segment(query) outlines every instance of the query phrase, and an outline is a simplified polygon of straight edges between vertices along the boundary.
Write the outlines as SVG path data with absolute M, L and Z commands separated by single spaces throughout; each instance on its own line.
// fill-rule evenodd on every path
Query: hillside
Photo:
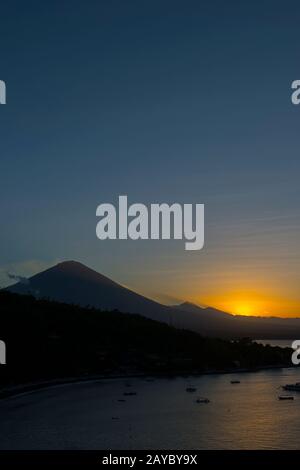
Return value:
M 205 338 L 196 333 L 184 330 L 180 330 L 162 323 L 148 319 L 138 315 L 84 308 L 46 300 L 38 300 L 33 297 L 0 291 L 1 339 L 5 341 L 7 346 L 7 365 L 1 367 L 1 384 L 26 382 L 32 380 L 74 376 L 85 376 L 89 374 L 132 374 L 136 373 L 155 374 L 198 373 L 213 369 L 221 371 L 238 368 L 254 368 L 269 365 L 290 364 L 290 349 L 265 347 L 245 340 L 234 342 L 217 339 Z

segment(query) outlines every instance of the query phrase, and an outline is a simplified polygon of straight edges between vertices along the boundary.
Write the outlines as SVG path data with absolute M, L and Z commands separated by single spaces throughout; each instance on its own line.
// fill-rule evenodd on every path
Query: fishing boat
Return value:
M 193 387 L 187 387 L 186 390 L 187 392 L 192 393 L 196 391 L 197 389 Z
M 196 403 L 203 403 L 207 404 L 211 402 L 210 401 L 208 398 L 198 398 L 196 401 Z
M 133 396 L 138 394 L 135 392 L 124 392 L 123 395 L 126 396 Z
M 294 384 L 287 384 L 281 387 L 285 390 L 290 391 L 299 391 L 300 393 L 300 382 L 298 382 Z
M 277 398 L 280 400 L 294 400 L 294 398 L 295 397 L 286 395 L 282 395 Z
M 231 380 L 231 384 L 240 384 L 240 381 L 238 380 Z

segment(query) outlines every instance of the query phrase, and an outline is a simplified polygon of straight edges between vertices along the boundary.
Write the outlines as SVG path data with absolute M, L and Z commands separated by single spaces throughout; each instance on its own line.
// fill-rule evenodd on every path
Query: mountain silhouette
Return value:
M 105 276 L 76 261 L 66 261 L 33 276 L 29 278 L 27 283 L 20 282 L 8 288 L 12 292 L 22 294 L 31 294 L 37 297 L 46 298 L 62 302 L 75 304 L 84 307 L 89 306 L 106 310 L 112 310 L 116 309 L 124 312 L 137 313 L 141 313 L 155 319 L 160 315 L 162 315 L 164 310 L 168 311 L 168 308 L 160 304 L 134 292 L 129 289 L 124 287 Z
M 42 298 L 78 305 L 84 307 L 88 306 L 106 310 L 117 310 L 121 312 L 136 313 L 158 321 L 170 324 L 177 328 L 189 329 L 200 333 L 205 336 L 210 336 L 230 338 L 249 336 L 253 338 L 293 338 L 300 337 L 300 319 L 291 318 L 259 317 L 249 317 L 234 315 L 209 307 L 203 308 L 188 302 L 175 306 L 166 306 L 145 297 L 129 289 L 124 287 L 105 276 L 76 261 L 66 261 L 31 277 L 25 282 L 20 282 L 6 289 L 17 294 L 30 294 Z

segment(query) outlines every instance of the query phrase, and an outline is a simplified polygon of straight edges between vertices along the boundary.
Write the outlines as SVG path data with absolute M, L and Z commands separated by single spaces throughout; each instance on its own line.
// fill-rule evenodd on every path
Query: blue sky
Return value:
M 7 105 L 0 107 L 0 150 L 1 160 L 0 187 L 2 220 L 0 238 L 0 284 L 8 284 L 7 271 L 28 276 L 63 259 L 76 259 L 147 295 L 167 301 L 193 300 L 226 308 L 226 298 L 234 295 L 265 298 L 253 309 L 263 308 L 266 313 L 280 313 L 267 302 L 276 295 L 284 314 L 295 314 L 300 304 L 299 293 L 299 161 L 298 148 L 300 108 L 291 104 L 291 81 L 300 78 L 299 30 L 300 6 L 297 1 L 224 2 L 220 1 L 51 1 L 2 2 L 0 35 L 1 79 L 7 82 Z M 139 241 L 101 242 L 95 237 L 96 207 L 102 202 L 116 202 L 119 194 L 127 194 L 130 202 L 177 202 L 204 203 L 206 208 L 206 244 L 201 252 L 188 253 L 184 251 L 182 242 Z

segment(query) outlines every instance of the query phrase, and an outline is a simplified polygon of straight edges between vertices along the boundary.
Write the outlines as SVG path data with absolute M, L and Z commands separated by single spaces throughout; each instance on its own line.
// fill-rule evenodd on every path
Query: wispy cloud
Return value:
M 34 275 L 49 268 L 54 265 L 61 261 L 56 259 L 51 261 L 39 260 L 26 260 L 18 262 L 10 263 L 0 266 L 0 288 L 4 288 L 17 282 L 21 282 L 28 285 L 30 282 L 29 278 Z
M 17 282 L 19 282 L 26 285 L 30 284 L 30 280 L 27 278 L 20 275 L 14 274 L 10 274 L 12 273 L 7 272 L 7 276 L 8 278 Z

